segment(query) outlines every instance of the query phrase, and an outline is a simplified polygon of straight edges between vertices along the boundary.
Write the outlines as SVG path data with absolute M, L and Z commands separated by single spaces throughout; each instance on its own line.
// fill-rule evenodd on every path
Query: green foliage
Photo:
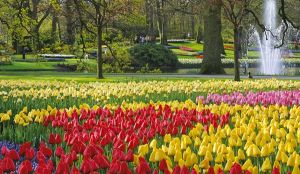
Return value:
M 161 68 L 174 68 L 177 66 L 178 62 L 177 56 L 171 51 L 165 47 L 161 45 L 153 44 L 138 44 L 140 45 L 136 45 L 130 49 L 130 53 L 133 64 L 133 66 L 138 67 L 145 67 L 147 63 L 150 69 Z
M 149 70 L 151 69 L 149 67 L 147 63 L 144 68 L 143 66 L 140 71 L 137 71 L 137 73 L 162 73 L 160 69 Z
M 131 61 L 128 49 L 129 49 L 128 44 L 127 44 L 123 42 L 120 42 L 116 43 L 110 44 L 108 50 L 104 56 L 104 63 L 106 64 L 103 68 L 105 73 L 106 72 L 112 72 L 114 73 L 123 72 L 129 69 L 130 66 L 132 62 Z

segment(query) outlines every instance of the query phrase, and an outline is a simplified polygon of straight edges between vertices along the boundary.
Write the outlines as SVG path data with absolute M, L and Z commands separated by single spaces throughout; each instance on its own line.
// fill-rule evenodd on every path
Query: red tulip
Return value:
M 58 134 L 56 134 L 55 137 L 55 144 L 60 144 L 62 141 L 61 136 Z
M 193 168 L 191 172 L 191 174 L 198 174 L 198 172 Z
M 64 149 L 60 146 L 58 147 L 57 147 L 55 151 L 55 155 L 60 158 L 64 155 Z
M 189 174 L 189 169 L 185 166 L 183 166 L 181 170 L 181 173 L 179 174 Z
M 98 169 L 99 167 L 98 165 L 94 160 L 90 159 L 84 159 L 81 166 L 80 171 L 82 171 L 84 173 L 90 173 Z
M 75 167 L 73 167 L 71 171 L 71 174 L 80 174 L 80 171 Z
M 156 169 L 155 168 L 152 174 L 159 174 L 159 171 Z
M 276 167 L 274 167 L 272 171 L 272 174 L 280 174 L 280 169 Z
M 213 167 L 209 167 L 208 172 L 207 170 L 207 174 L 215 174 L 214 169 Z
M 48 166 L 43 162 L 39 162 L 39 163 L 35 171 L 35 174 L 52 174 L 52 170 L 48 168 Z
M 63 174 L 71 172 L 70 171 L 69 165 L 66 163 L 64 159 L 61 159 L 58 164 L 56 169 L 56 173 L 59 174 Z
M 95 146 L 91 145 L 89 146 L 84 150 L 83 154 L 84 158 L 92 158 L 99 153 L 98 150 Z
M 178 166 L 174 166 L 176 167 L 174 168 L 172 174 L 180 174 L 181 170 L 180 166 L 176 165 Z
M 39 163 L 42 163 L 46 161 L 46 158 L 44 154 L 40 151 L 38 151 L 37 154 L 37 159 Z
M 165 159 L 164 159 L 160 161 L 159 165 L 159 169 L 164 172 L 167 171 L 168 171 L 168 167 Z
M 108 174 L 116 174 L 120 171 L 120 167 L 121 167 L 120 161 L 114 161 L 114 163 L 113 161 L 109 167 L 109 169 L 107 173 Z
M 94 157 L 94 161 L 98 164 L 99 168 L 104 169 L 109 168 L 110 165 L 108 159 L 104 156 L 101 154 L 99 154 Z
M 131 150 L 128 150 L 127 155 L 125 157 L 125 161 L 129 162 L 133 162 L 134 158 L 133 150 L 129 149 Z
M 44 147 L 46 148 L 42 148 L 41 151 L 46 157 L 51 157 L 52 155 L 52 150 L 50 148 Z
M 48 139 L 49 144 L 53 144 L 51 145 L 55 144 L 55 136 L 52 132 L 49 136 L 49 141 Z
M 71 152 L 71 157 L 73 161 L 77 161 L 78 160 L 77 153 L 74 151 Z
M 235 163 L 234 163 L 230 170 L 230 174 L 242 174 L 242 169 L 240 165 L 241 164 Z
M 245 174 L 252 174 L 251 171 L 247 170 L 246 169 Z
M 4 155 L 9 151 L 6 146 L 2 146 L 1 150 L 1 154 Z
M 35 152 L 33 148 L 28 148 L 25 153 L 25 159 L 30 160 L 32 160 L 34 158 Z
M 2 164 L 3 170 L 4 172 L 8 172 L 15 171 L 16 169 L 16 167 L 12 159 L 7 157 L 4 157 L 3 161 L 2 159 Z
M 224 171 L 220 168 L 218 168 L 217 174 L 224 174 Z
M 132 173 L 128 167 L 127 163 L 123 161 L 121 164 L 120 168 L 120 172 L 118 173 L 123 174 L 131 174 Z
M 18 161 L 20 159 L 19 155 L 16 150 L 12 149 L 12 150 L 7 151 L 5 155 L 5 157 L 7 157 L 15 161 Z
M 26 142 L 22 144 L 21 143 L 19 151 L 19 155 L 24 155 L 26 152 L 31 146 L 31 142 Z
M 31 162 L 27 160 L 26 160 L 22 162 L 19 168 L 18 173 L 21 174 L 28 174 L 32 172 L 33 172 L 33 170 Z
M 53 160 L 48 160 L 46 165 L 49 171 L 50 169 L 51 173 L 54 169 L 54 165 L 52 161 Z
M 136 173 L 139 174 L 146 174 L 151 173 L 151 170 L 149 165 L 145 159 L 141 157 L 139 159 L 140 163 L 139 164 L 136 168 Z
M 75 151 L 78 155 L 78 153 L 81 154 L 83 153 L 86 148 L 85 144 L 81 141 L 74 143 L 71 149 L 71 151 Z

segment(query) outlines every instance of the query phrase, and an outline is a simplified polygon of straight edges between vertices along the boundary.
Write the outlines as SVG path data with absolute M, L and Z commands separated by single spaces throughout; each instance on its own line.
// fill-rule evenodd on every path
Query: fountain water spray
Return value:
M 261 58 L 261 65 L 260 72 L 263 74 L 271 75 L 282 74 L 282 62 L 281 57 L 282 57 L 280 49 L 274 47 L 279 44 L 279 43 L 278 39 L 274 38 L 271 34 L 278 36 L 280 35 L 283 26 L 277 27 L 277 17 L 276 12 L 277 14 L 276 5 L 276 0 L 265 0 L 264 15 L 264 19 L 265 25 L 268 30 L 271 32 L 267 32 L 263 35 L 262 39 L 258 39 L 260 48 Z M 255 33 L 256 37 L 260 38 L 258 33 L 257 32 Z

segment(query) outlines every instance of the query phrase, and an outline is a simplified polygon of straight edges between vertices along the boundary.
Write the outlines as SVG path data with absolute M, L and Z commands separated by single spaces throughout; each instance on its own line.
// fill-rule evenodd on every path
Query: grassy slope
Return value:
M 211 77 L 190 77 L 174 76 L 170 76 L 162 74 L 116 74 L 104 74 L 105 78 L 106 79 L 97 79 L 95 73 L 88 73 L 66 72 L 55 72 L 43 71 L 39 72 L 29 71 L 25 73 L 23 72 L 0 72 L 0 80 L 46 80 L 55 81 L 53 80 L 62 81 L 66 81 L 89 82 L 95 81 L 108 82 L 117 82 L 140 81 L 148 81 L 150 80 L 165 81 L 169 80 L 174 81 L 183 80 L 187 81 L 200 80 L 202 81 L 211 80 Z M 217 79 L 223 80 L 231 77 L 221 77 Z

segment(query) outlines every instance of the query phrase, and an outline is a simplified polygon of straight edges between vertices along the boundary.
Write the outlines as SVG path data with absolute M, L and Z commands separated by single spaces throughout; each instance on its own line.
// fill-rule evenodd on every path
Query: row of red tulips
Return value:
M 190 130 L 197 123 L 203 123 L 206 130 L 212 125 L 216 128 L 219 126 L 223 126 L 229 122 L 229 114 L 220 116 L 212 113 L 208 110 L 199 112 L 195 110 L 182 109 L 173 112 L 169 106 L 161 106 L 155 110 L 155 106 L 150 106 L 134 111 L 130 109 L 124 111 L 120 108 L 113 111 L 105 108 L 75 110 L 70 113 L 66 111 L 57 111 L 55 115 L 49 115 L 45 120 L 43 125 L 50 128 L 51 132 L 48 137 L 48 148 L 45 143 L 41 143 L 37 151 L 30 147 L 30 143 L 24 143 L 20 149 L 18 154 L 16 150 L 10 150 L 6 148 L 2 148 L 3 158 L 0 163 L 0 171 L 8 172 L 17 170 L 22 174 L 33 172 L 46 174 L 54 172 L 59 174 L 70 173 L 94 173 L 98 172 L 115 173 L 133 173 L 131 172 L 142 173 L 157 172 L 157 170 L 152 171 L 148 163 L 143 158 L 139 158 L 138 166 L 133 167 L 134 155 L 137 150 L 138 145 L 146 143 L 156 137 L 161 137 L 167 134 L 173 135 L 184 134 Z M 31 162 L 32 160 L 37 162 L 38 166 L 34 167 Z M 24 159 L 19 157 L 24 155 Z M 178 172 L 178 169 L 173 170 Z

